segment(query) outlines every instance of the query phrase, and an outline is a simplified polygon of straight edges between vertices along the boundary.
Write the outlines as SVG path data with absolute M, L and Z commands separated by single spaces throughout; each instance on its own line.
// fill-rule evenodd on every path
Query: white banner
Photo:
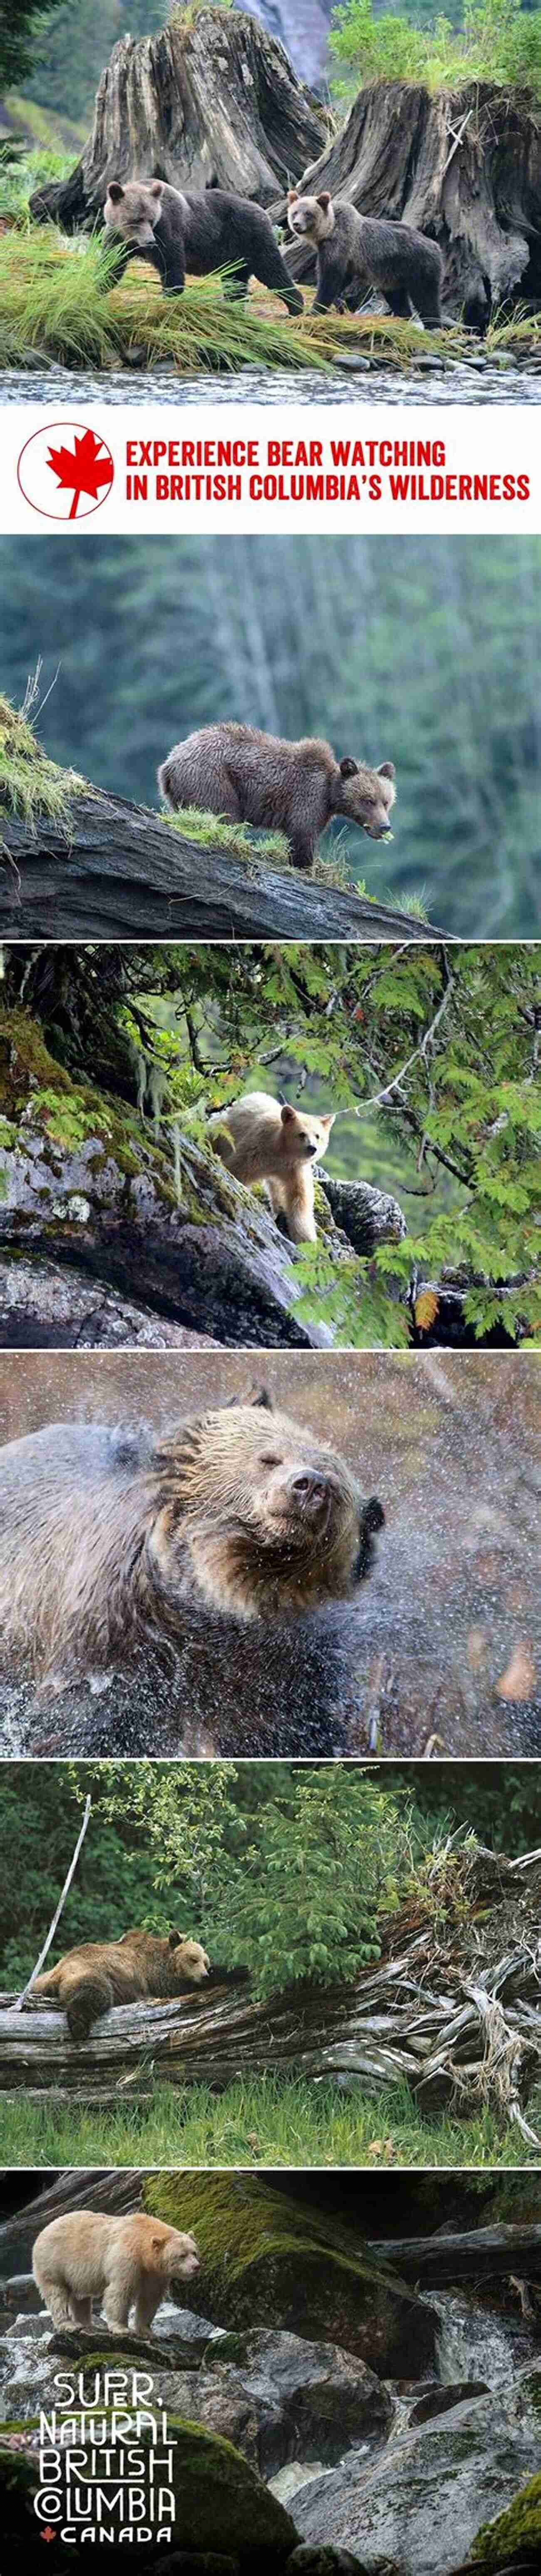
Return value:
M 85 534 L 235 530 L 328 533 L 349 531 L 393 533 L 537 531 L 541 529 L 539 411 L 533 405 L 419 407 L 408 410 L 365 404 L 292 406 L 285 410 L 246 405 L 186 407 L 169 404 L 112 406 L 104 403 L 61 411 L 36 405 L 0 407 L 0 527 L 3 533 L 76 530 Z

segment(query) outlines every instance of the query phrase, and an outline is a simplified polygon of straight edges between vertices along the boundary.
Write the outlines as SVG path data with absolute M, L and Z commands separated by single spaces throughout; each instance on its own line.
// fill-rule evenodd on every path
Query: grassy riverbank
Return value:
M 526 2146 L 517 2129 L 498 2122 L 490 2109 L 464 2121 L 449 2114 L 439 2121 L 423 2119 L 406 2084 L 383 2089 L 380 2096 L 371 2097 L 356 2090 L 346 2097 L 335 2083 L 265 2077 L 251 2082 L 240 2079 L 217 2097 L 205 2086 L 152 2085 L 149 2070 L 149 2100 L 100 2106 L 78 2104 L 75 2097 L 40 2103 L 23 2092 L 0 2102 L 0 2161 L 7 2167 L 167 2164 L 259 2167 L 263 2165 L 352 2168 L 363 2163 L 373 2168 L 484 2168 L 528 2167 L 536 2164 L 537 2150 Z
M 274 297 L 253 286 L 245 305 L 227 296 L 216 276 L 189 282 L 182 299 L 165 299 L 151 269 L 131 267 L 121 284 L 111 285 L 111 255 L 99 240 L 83 236 L 71 241 L 52 225 L 27 229 L 25 221 L 4 219 L 7 227 L 0 235 L 0 341 L 4 367 L 12 371 L 40 361 L 82 370 L 167 369 L 181 377 L 238 371 L 251 364 L 263 369 L 319 370 L 342 365 L 354 376 L 357 363 L 363 376 L 372 366 L 421 376 L 435 365 L 447 371 L 463 363 L 541 366 L 541 314 L 518 313 L 506 323 L 493 321 L 483 343 L 457 323 L 427 336 L 412 322 L 393 320 L 391 316 L 315 314 L 308 291 L 303 315 L 290 319 Z

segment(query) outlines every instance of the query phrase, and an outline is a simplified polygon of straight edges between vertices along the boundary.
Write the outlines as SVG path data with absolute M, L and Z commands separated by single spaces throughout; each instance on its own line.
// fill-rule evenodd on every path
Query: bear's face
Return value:
M 209 1974 L 210 1961 L 201 1944 L 176 1932 L 172 1932 L 169 1936 L 168 1946 L 173 1969 L 181 1984 L 187 1980 L 196 1986 L 200 1985 Z
M 124 185 L 118 181 L 112 180 L 109 185 L 104 207 L 104 219 L 108 228 L 132 246 L 142 250 L 153 246 L 154 228 L 158 221 L 162 210 L 163 183 L 156 181 L 150 183 L 128 182 Z
M 316 246 L 330 236 L 335 226 L 335 216 L 331 195 L 326 191 L 316 196 L 300 195 L 294 190 L 289 190 L 287 202 L 287 216 L 289 228 L 294 237 L 307 239 Z
M 168 2241 L 164 2243 L 157 2234 L 155 2250 L 159 2265 L 170 2287 L 173 2288 L 175 2281 L 183 2282 L 195 2276 L 200 2271 L 200 2257 L 194 2237 L 190 2234 L 171 2229 L 167 2231 Z
M 335 1113 L 316 1118 L 300 1112 L 285 1104 L 281 1110 L 281 1122 L 284 1133 L 284 1141 L 287 1160 L 294 1164 L 299 1161 L 311 1161 L 321 1158 L 325 1154 Z
M 147 1536 L 147 1552 L 154 1577 L 172 1603 L 181 1586 L 188 1556 L 201 1591 L 212 1606 L 245 1620 L 346 1596 L 368 1570 L 373 1547 L 368 1533 L 383 1522 L 382 1506 L 366 1505 L 345 1463 L 303 1426 L 259 1401 L 213 1411 L 191 1426 L 189 1442 L 170 1443 L 167 1452 L 167 1494 Z
M 389 816 L 395 801 L 394 767 L 392 763 L 385 763 L 375 771 L 349 757 L 340 761 L 340 788 L 337 809 L 360 827 L 371 839 L 392 838 L 389 828 Z

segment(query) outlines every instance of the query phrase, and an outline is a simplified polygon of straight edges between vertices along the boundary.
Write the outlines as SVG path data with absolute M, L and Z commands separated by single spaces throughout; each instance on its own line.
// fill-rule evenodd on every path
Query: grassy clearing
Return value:
M 156 2084 L 150 2103 L 88 2109 L 72 2100 L 57 2105 L 27 2100 L 22 2092 L 0 2102 L 0 2163 L 7 2167 L 113 2165 L 275 2166 L 402 2167 L 535 2167 L 536 2151 L 528 2151 L 516 2130 L 499 2124 L 488 2110 L 464 2122 L 449 2115 L 439 2122 L 424 2120 L 405 2085 L 386 2090 L 378 2097 L 341 2094 L 335 2084 L 269 2077 L 249 2082 L 240 2080 L 216 2098 L 205 2086 L 187 2088 Z
M 541 315 L 523 311 L 508 321 L 494 319 L 482 345 L 462 324 L 450 324 L 427 337 L 414 323 L 369 313 L 359 315 L 315 314 L 309 289 L 302 316 L 288 318 L 276 299 L 255 286 L 244 305 L 226 295 L 217 276 L 188 283 L 183 299 L 164 299 L 158 278 L 150 269 L 133 264 L 119 284 L 112 283 L 115 254 L 101 239 L 83 235 L 69 241 L 55 225 L 29 226 L 24 199 L 16 221 L 0 236 L 0 341 L 4 367 L 15 370 L 40 359 L 79 369 L 167 368 L 184 377 L 238 371 L 251 365 L 268 370 L 325 370 L 342 365 L 354 377 L 357 362 L 362 373 L 373 366 L 415 375 L 435 366 L 449 371 L 472 360 L 504 365 L 541 360 Z

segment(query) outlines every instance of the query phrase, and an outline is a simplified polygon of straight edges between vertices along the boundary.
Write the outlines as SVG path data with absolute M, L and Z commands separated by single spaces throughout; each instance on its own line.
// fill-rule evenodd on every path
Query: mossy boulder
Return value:
M 488 2576 L 500 2576 L 500 2572 L 512 2566 L 519 2570 L 522 2563 L 526 2566 L 541 2566 L 541 2472 L 531 2479 L 517 2494 L 510 2505 L 491 2523 L 480 2530 L 471 2553 L 472 2566 L 479 2566 L 488 2571 Z
M 262 2576 L 279 2576 L 298 2540 L 293 2520 L 258 2475 L 229 2442 L 167 2409 L 168 2435 L 174 2449 L 175 2524 L 173 2534 L 183 2552 L 200 2560 L 206 2554 L 231 2559 L 238 2570 L 253 2569 L 255 2557 Z M 0 2447 L 0 2485 L 5 2539 L 28 2540 L 32 2525 L 39 2543 L 40 2529 L 33 2512 L 33 2501 L 39 2482 L 37 2457 Z M 58 2564 L 64 2564 L 65 2550 L 59 2542 Z M 148 2447 L 145 2436 L 138 2447 Z
M 152 2176 L 145 2186 L 145 2205 L 169 2222 L 194 2232 L 201 2251 L 201 2274 L 191 2287 L 193 2306 L 211 2314 L 214 2322 L 235 2329 L 273 2325 L 317 2341 L 324 2338 L 357 2355 L 381 2377 L 405 2376 L 429 2366 L 435 2357 L 437 2314 L 393 2275 L 354 2250 L 337 2220 L 322 2218 L 285 2199 L 261 2178 L 175 2171 Z

